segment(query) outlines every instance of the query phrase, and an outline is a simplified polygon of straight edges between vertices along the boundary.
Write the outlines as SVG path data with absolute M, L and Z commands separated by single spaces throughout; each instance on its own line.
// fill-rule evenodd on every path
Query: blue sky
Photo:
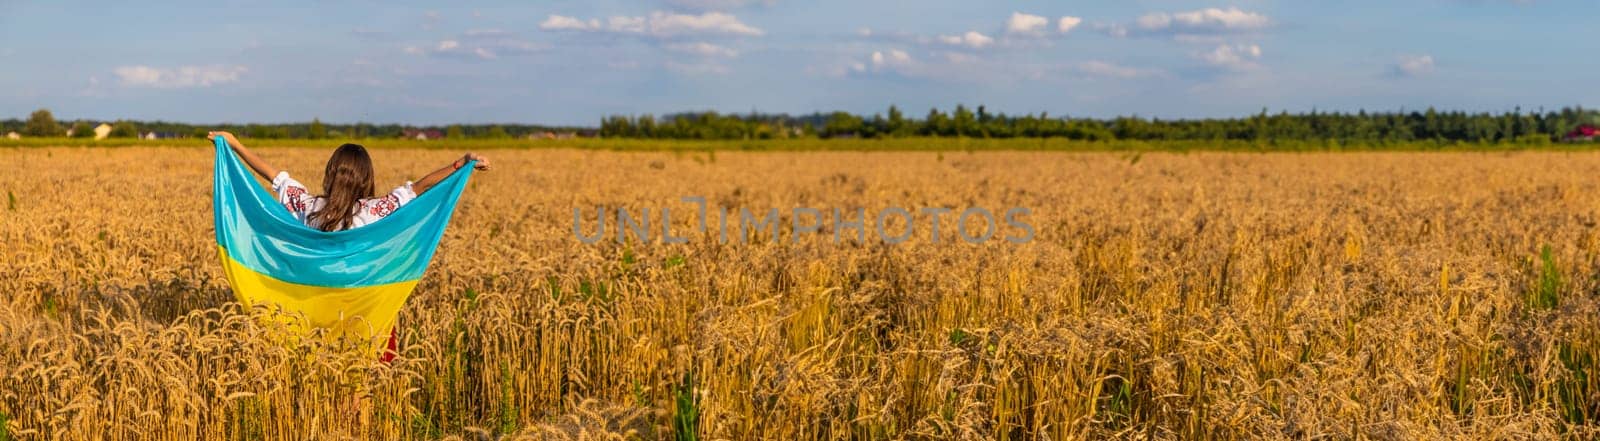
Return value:
M 1082 116 L 1218 117 L 1277 111 L 1443 108 L 1482 111 L 1600 105 L 1600 8 L 1588 1 L 1512 0 L 1191 1 L 1169 0 L 1098 2 L 1053 1 L 631 0 L 421 3 L 352 1 L 284 2 L 268 6 L 225 0 L 150 3 L 0 0 L 0 117 L 23 117 L 35 108 L 49 107 L 61 118 L 168 120 L 196 122 L 356 121 L 417 124 L 512 122 L 595 125 L 603 115 L 709 110 L 803 113 L 837 110 L 874 114 L 895 103 L 912 115 L 961 103 L 1006 112 Z

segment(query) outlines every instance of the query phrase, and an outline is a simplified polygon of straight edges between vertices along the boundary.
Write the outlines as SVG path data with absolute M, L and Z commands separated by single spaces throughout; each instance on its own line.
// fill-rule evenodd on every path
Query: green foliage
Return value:
M 915 125 L 913 120 L 907 119 L 901 110 L 896 105 L 891 105 L 888 110 L 888 118 L 883 122 L 882 135 L 889 137 L 907 137 L 915 135 Z
M 834 112 L 829 118 L 820 134 L 824 138 L 841 137 L 854 137 L 862 134 L 864 126 L 863 120 L 859 117 L 845 112 Z
M 126 121 L 118 121 L 112 125 L 112 129 L 107 137 L 116 138 L 139 138 L 139 130 L 132 122 Z
M 505 139 L 511 137 L 502 125 L 496 125 L 491 127 L 490 128 L 483 138 L 492 139 Z
M 499 412 L 499 433 L 508 434 L 516 431 L 519 417 L 518 408 L 514 401 L 517 393 L 514 381 L 515 377 L 508 361 L 502 360 L 500 364 L 500 376 L 501 388 Z
M 243 133 L 245 137 L 261 139 L 281 139 L 290 137 L 290 133 L 287 127 L 253 124 L 245 128 Z
M 950 331 L 949 336 L 949 343 L 956 346 L 961 346 L 973 338 L 973 336 L 960 328 L 955 328 Z
M 1578 426 L 1586 425 L 1597 416 L 1595 412 L 1600 412 L 1600 403 L 1592 400 L 1597 388 L 1596 384 L 1589 380 L 1589 374 L 1594 370 L 1594 354 L 1586 349 L 1582 345 L 1571 342 L 1559 342 L 1557 356 L 1570 376 L 1556 383 L 1555 403 L 1567 424 Z
M 264 422 L 268 418 L 267 406 L 256 397 L 251 396 L 235 400 L 235 405 L 230 411 L 229 428 L 230 438 L 234 440 L 247 441 L 264 440 L 266 431 Z
M 791 137 L 795 134 L 791 124 L 781 118 L 753 114 L 748 116 L 722 115 L 711 112 L 672 115 L 659 120 L 655 117 L 647 114 L 636 117 L 612 116 L 602 120 L 599 135 L 605 137 L 672 139 L 779 139 Z M 816 121 L 821 123 L 821 116 Z
M 65 135 L 65 130 L 56 121 L 51 112 L 47 109 L 39 109 L 30 115 L 22 131 L 24 135 L 35 137 L 59 137 Z
M 52 319 L 56 319 L 59 318 L 59 307 L 55 300 L 53 295 L 47 293 L 41 295 L 41 312 L 46 316 Z
M 93 138 L 95 135 L 92 125 L 85 121 L 76 121 L 71 127 L 69 136 L 73 138 Z
M 1055 117 L 1047 113 L 1018 115 L 990 112 L 984 105 L 971 108 L 961 104 L 948 113 L 934 107 L 922 119 L 910 118 L 897 106 L 889 106 L 885 116 L 830 112 L 791 116 L 784 114 L 693 112 L 666 115 L 610 116 L 601 119 L 598 130 L 525 124 L 490 124 L 410 127 L 398 124 L 327 124 L 316 118 L 308 122 L 277 124 L 209 124 L 204 126 L 160 121 L 125 121 L 143 131 L 182 134 L 199 138 L 207 131 L 223 130 L 256 139 L 322 139 L 333 137 L 356 139 L 400 138 L 406 129 L 441 130 L 452 140 L 467 138 L 506 139 L 547 132 L 613 138 L 708 140 L 755 140 L 821 137 L 876 139 L 918 137 L 1018 138 L 1061 138 L 1084 141 L 1195 142 L 1235 141 L 1248 142 L 1275 150 L 1305 150 L 1424 145 L 1458 148 L 1492 145 L 1543 147 L 1561 139 L 1580 124 L 1600 124 L 1600 112 L 1579 107 L 1537 112 L 1514 111 L 1499 114 L 1436 110 L 1346 113 L 1313 111 L 1299 114 L 1262 112 L 1238 118 L 1162 120 L 1129 115 L 1107 119 Z M 24 120 L 0 120 L 0 131 L 16 130 L 31 138 L 63 136 L 66 130 L 43 108 Z M 132 139 L 136 131 L 118 133 Z
M 1114 376 L 1105 380 L 1104 389 L 1108 393 L 1099 397 L 1100 405 L 1098 411 L 1103 422 L 1109 427 L 1116 429 L 1122 429 L 1131 425 L 1134 418 L 1133 403 L 1134 399 L 1131 381 L 1119 376 Z
M 978 124 L 973 113 L 963 105 L 957 105 L 950 122 L 950 128 L 954 136 L 971 136 L 977 133 Z
M 14 193 L 8 190 L 7 193 L 7 198 L 8 202 L 7 206 L 9 211 L 16 211 L 16 199 Z
M 1438 146 L 1466 144 L 1500 144 L 1539 145 L 1551 143 L 1579 125 L 1600 118 L 1600 112 L 1574 107 L 1542 113 L 1525 113 L 1519 109 L 1503 114 L 1436 111 L 1372 113 L 1313 112 L 1300 114 L 1266 112 L 1242 118 L 1162 120 L 1131 116 L 1102 119 L 1052 117 L 1048 114 L 1013 116 L 991 112 L 983 105 L 974 110 L 960 104 L 948 114 L 935 107 L 921 120 L 907 118 L 897 106 L 890 106 L 887 118 L 876 115 L 867 118 L 843 112 L 819 113 L 798 116 L 754 114 L 746 116 L 710 112 L 677 114 L 660 119 L 647 115 L 637 117 L 613 116 L 602 119 L 600 133 L 606 137 L 673 139 L 749 139 L 782 138 L 797 134 L 786 128 L 800 127 L 798 136 L 810 136 L 811 127 L 822 127 L 815 134 L 825 138 L 893 138 L 914 136 L 996 138 L 1062 138 L 1097 141 L 1248 141 L 1260 143 L 1310 143 L 1322 148 L 1344 145 L 1382 145 L 1423 142 Z
M 307 128 L 307 138 L 312 139 L 324 139 L 328 137 L 328 129 L 318 118 L 314 118 Z
M 682 381 L 675 391 L 675 411 L 673 417 L 673 424 L 675 439 L 691 441 L 698 439 L 698 425 L 699 421 L 698 404 L 698 398 L 695 391 L 695 377 L 693 372 L 684 373 Z
M 554 276 L 547 277 L 547 283 L 548 289 L 551 299 L 560 302 L 562 294 L 559 282 Z
M 425 435 L 429 439 L 439 439 L 444 435 L 442 430 L 427 413 L 418 412 L 420 413 L 413 414 L 410 423 L 411 429 L 413 432 Z
M 1535 309 L 1552 309 L 1560 304 L 1560 291 L 1562 284 L 1562 278 L 1553 256 L 1549 245 L 1544 245 L 1541 250 L 1540 255 L 1539 276 L 1533 291 L 1529 297 L 1528 307 Z

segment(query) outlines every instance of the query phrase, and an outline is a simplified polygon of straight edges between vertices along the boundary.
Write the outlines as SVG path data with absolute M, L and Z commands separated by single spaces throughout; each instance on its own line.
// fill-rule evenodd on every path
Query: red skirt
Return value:
M 380 361 L 383 363 L 388 364 L 397 356 L 397 333 L 395 329 L 391 327 L 391 334 L 387 343 L 386 348 L 380 356 Z

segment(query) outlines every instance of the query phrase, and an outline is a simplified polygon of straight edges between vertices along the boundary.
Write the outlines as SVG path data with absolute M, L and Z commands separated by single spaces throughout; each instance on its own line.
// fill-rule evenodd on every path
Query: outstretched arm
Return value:
M 490 170 L 490 163 L 488 158 L 482 156 L 474 153 L 468 153 L 461 158 L 448 165 L 430 173 L 412 183 L 412 188 L 415 193 L 420 195 L 430 189 L 462 167 L 470 161 L 477 161 L 474 167 L 477 170 Z
M 269 164 L 242 145 L 234 135 L 229 132 L 223 131 L 214 131 L 208 133 L 208 138 L 223 137 L 228 144 L 252 170 L 265 179 L 271 181 L 279 173 L 279 169 L 275 168 Z

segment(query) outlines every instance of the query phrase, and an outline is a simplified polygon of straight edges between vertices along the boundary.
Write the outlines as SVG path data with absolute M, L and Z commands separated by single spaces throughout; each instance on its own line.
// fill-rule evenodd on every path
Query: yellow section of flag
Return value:
M 288 313 L 303 316 L 305 320 L 296 322 L 301 331 L 325 327 L 331 336 L 355 339 L 365 339 L 374 344 L 382 344 L 377 338 L 388 339 L 388 333 L 394 325 L 399 311 L 416 285 L 416 280 L 374 286 L 347 288 L 324 287 L 290 283 L 251 270 L 232 259 L 224 246 L 217 249 L 223 261 L 227 278 L 238 300 L 248 308 L 257 304 L 276 305 Z

